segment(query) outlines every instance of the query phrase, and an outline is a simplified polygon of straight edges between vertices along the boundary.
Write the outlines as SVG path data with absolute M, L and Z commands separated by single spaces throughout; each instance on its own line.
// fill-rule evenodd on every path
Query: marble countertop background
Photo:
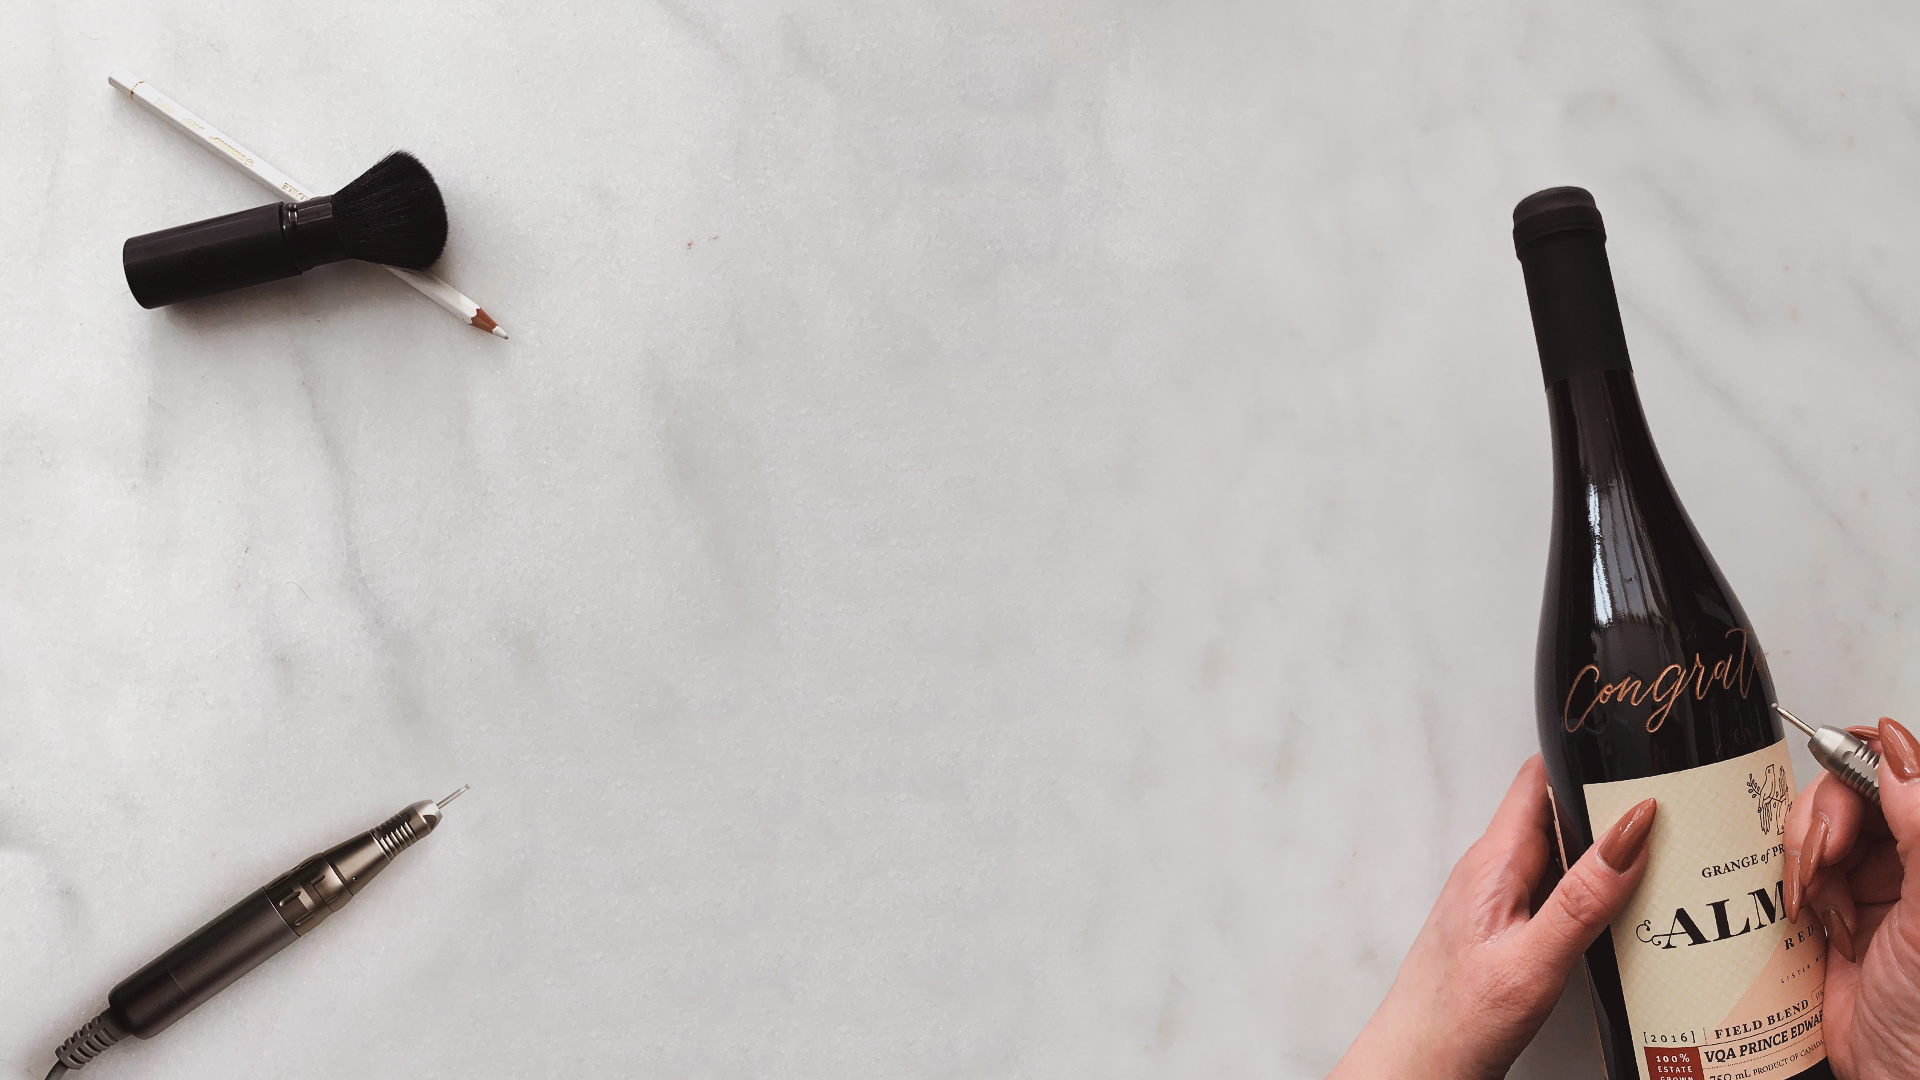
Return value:
M 1318 1077 L 1379 1000 L 1445 876 L 1535 743 L 1530 689 L 1550 498 L 1547 421 L 1507 213 L 1530 190 L 1579 182 L 1600 198 L 1649 416 L 1679 490 L 1755 622 L 1785 702 L 1820 719 L 1869 720 L 1913 703 L 1920 394 L 1912 295 L 1920 284 L 1920 10 L 1898 3 L 1623 5 L 1054 1 L 279 5 L 77 0 L 0 6 L 0 1073 L 34 1078 L 116 981 L 251 888 L 401 806 L 473 782 L 440 831 L 329 925 L 154 1041 L 117 1047 L 88 1077 Z M 506 343 L 465 328 L 376 268 L 352 264 L 170 310 L 139 310 L 117 266 L 126 236 L 263 203 L 262 193 L 105 84 L 123 65 L 323 190 L 403 146 L 437 170 L 454 224 L 441 271 L 510 329 Z M 1514 1076 L 1598 1077 L 1589 1007 L 1570 993 Z

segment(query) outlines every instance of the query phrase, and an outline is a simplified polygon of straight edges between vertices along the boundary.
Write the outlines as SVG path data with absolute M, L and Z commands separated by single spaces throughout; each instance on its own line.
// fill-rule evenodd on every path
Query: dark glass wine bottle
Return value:
M 1633 799 L 1660 798 L 1647 875 L 1623 917 L 1587 952 L 1587 968 L 1607 1073 L 1611 1080 L 1680 1080 L 1737 1074 L 1828 1079 L 1819 1025 L 1825 944 L 1810 914 L 1790 924 L 1782 911 L 1781 832 L 1795 789 L 1765 660 L 1748 620 L 1672 488 L 1646 425 L 1629 360 L 1599 212 L 1586 190 L 1558 187 L 1531 195 L 1514 210 L 1514 240 L 1525 277 L 1551 417 L 1554 470 L 1553 526 L 1536 667 L 1539 734 L 1555 811 L 1559 855 L 1570 865 Z

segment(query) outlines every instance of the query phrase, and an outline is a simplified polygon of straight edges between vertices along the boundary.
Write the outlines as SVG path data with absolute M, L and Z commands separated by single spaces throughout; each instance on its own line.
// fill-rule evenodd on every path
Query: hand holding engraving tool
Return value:
M 1865 741 L 1839 728 L 1824 726 L 1816 729 L 1776 703 L 1771 708 L 1811 738 L 1807 748 L 1817 763 L 1877 808 L 1881 801 L 1878 780 L 1880 757 Z
M 60 1047 L 49 1080 L 79 1069 L 126 1036 L 153 1037 L 342 908 L 402 852 L 436 829 L 445 807 L 468 789 L 465 785 L 442 800 L 416 802 L 374 828 L 314 856 L 246 898 L 116 986 L 109 996 L 109 1008 L 77 1031 Z
M 174 101 L 159 93 L 154 86 L 119 68 L 109 75 L 109 83 L 145 106 L 170 125 L 265 186 L 298 203 L 314 198 L 316 190 L 297 182 Z M 423 271 L 389 264 L 385 268 L 466 323 L 504 339 L 509 336 L 481 307 L 439 277 Z

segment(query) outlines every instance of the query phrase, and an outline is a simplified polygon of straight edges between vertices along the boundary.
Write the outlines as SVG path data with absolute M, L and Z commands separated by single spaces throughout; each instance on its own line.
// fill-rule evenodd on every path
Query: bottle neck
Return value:
M 1694 560 L 1680 549 L 1694 534 L 1662 465 L 1643 414 L 1632 371 L 1611 370 L 1576 374 L 1548 386 L 1554 453 L 1553 574 L 1574 574 L 1558 586 L 1569 595 L 1591 596 L 1581 604 L 1583 625 L 1601 626 L 1666 618 L 1670 615 L 1666 584 L 1669 569 Z
M 1583 374 L 1612 371 L 1632 371 L 1602 231 L 1572 228 L 1533 238 L 1516 245 L 1523 270 L 1544 380 L 1550 389 L 1559 381 Z
M 1617 369 L 1578 373 L 1547 385 L 1557 482 L 1573 481 L 1575 487 L 1608 486 L 1627 481 L 1640 488 L 1656 480 L 1664 487 L 1665 477 L 1641 404 L 1632 370 Z

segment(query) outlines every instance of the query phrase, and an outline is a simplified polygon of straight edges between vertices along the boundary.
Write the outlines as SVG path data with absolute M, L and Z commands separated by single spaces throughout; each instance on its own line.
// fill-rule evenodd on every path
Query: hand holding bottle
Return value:
M 1826 927 L 1829 945 L 1823 1027 L 1830 1062 L 1841 1080 L 1907 1080 L 1920 1074 L 1920 912 L 1920 750 L 1920 742 L 1901 724 L 1883 717 L 1878 728 L 1856 727 L 1850 732 L 1867 740 L 1883 756 L 1879 774 L 1881 806 L 1878 810 L 1826 772 L 1807 785 L 1786 818 L 1785 900 L 1791 918 L 1803 907 L 1815 913 Z
M 1476 1080 L 1503 1077 L 1552 1011 L 1572 968 L 1627 901 L 1646 869 L 1645 851 L 1657 808 L 1651 798 L 1633 807 L 1609 828 L 1548 894 L 1540 896 L 1555 858 L 1549 847 L 1550 814 L 1545 769 L 1537 755 L 1523 765 L 1485 833 L 1457 863 L 1385 999 L 1328 1080 L 1370 1080 L 1381 1077 L 1423 1077 L 1435 1080 Z M 1920 783 L 1913 798 L 1920 807 Z

